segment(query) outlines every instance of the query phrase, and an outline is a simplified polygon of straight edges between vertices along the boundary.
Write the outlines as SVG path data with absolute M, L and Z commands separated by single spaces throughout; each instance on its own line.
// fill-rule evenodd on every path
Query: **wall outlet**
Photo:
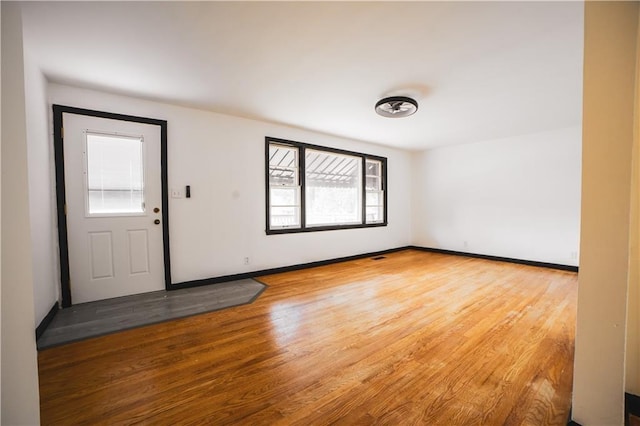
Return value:
M 244 257 L 244 265 L 248 265 L 250 264 L 250 260 L 249 257 Z
M 183 196 L 181 189 L 177 188 L 171 188 L 171 198 L 182 198 Z

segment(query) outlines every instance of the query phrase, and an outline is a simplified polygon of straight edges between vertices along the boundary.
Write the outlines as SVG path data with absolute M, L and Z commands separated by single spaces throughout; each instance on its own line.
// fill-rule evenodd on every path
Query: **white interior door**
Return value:
M 71 298 L 74 304 L 164 289 L 164 277 L 161 198 L 161 126 L 80 115 L 71 113 L 63 113 L 65 185 Z

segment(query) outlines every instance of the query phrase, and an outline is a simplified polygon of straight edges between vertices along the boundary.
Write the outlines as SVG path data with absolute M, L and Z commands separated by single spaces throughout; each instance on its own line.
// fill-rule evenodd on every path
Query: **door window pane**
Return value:
M 143 141 L 141 137 L 129 137 L 87 133 L 86 138 L 87 207 L 89 215 L 104 214 L 132 214 L 144 212 L 144 179 L 143 156 Z

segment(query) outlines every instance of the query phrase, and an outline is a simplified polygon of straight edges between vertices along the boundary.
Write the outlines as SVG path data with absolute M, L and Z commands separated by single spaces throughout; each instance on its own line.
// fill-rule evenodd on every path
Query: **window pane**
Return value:
M 272 206 L 299 206 L 298 195 L 299 191 L 297 187 L 272 187 L 270 191 L 270 202 Z
M 87 145 L 86 149 L 87 163 L 88 209 L 89 214 L 120 213 L 144 213 L 144 192 L 142 138 L 134 138 L 110 135 L 87 134 Z
M 295 228 L 299 228 L 301 224 L 300 217 L 300 190 L 298 174 L 299 166 L 299 148 L 277 143 L 269 143 L 269 150 L 269 225 L 270 229 Z
M 380 190 L 380 178 L 378 177 L 367 176 L 366 179 L 366 190 Z
M 381 183 L 381 173 L 382 169 L 381 162 L 376 160 L 366 160 L 366 190 L 382 190 Z
M 276 185 L 291 186 L 298 185 L 298 149 L 294 147 L 289 147 L 284 145 L 274 144 L 270 144 L 269 149 L 269 181 L 270 185 Z
M 382 222 L 384 219 L 384 202 L 382 182 L 382 175 L 383 169 L 381 161 L 368 159 L 366 162 L 366 217 L 366 223 L 373 223 Z
M 362 189 L 362 161 L 360 157 L 338 154 L 315 150 L 306 149 L 306 172 L 305 176 L 306 188 L 306 222 L 308 226 L 351 224 L 357 224 L 362 223 L 361 193 Z
M 270 222 L 271 228 L 300 227 L 300 211 L 299 207 L 290 206 L 292 207 L 271 207 L 270 212 Z
M 379 192 L 367 192 L 366 195 L 366 205 L 369 206 L 378 206 L 382 204 L 382 194 Z
M 376 160 L 367 160 L 366 163 L 366 175 L 379 176 L 381 175 L 380 170 L 381 172 L 381 162 Z
M 366 219 L 367 223 L 383 222 L 383 207 L 381 206 L 367 206 L 366 209 Z

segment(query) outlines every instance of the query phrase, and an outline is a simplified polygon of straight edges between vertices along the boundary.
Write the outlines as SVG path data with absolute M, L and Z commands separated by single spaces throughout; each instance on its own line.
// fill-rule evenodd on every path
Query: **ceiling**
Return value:
M 36 61 L 50 81 L 118 93 L 283 124 L 339 136 L 413 150 L 493 139 L 577 125 L 581 122 L 582 84 L 583 2 L 103 2 L 25 2 L 23 19 L 26 53 Z M 387 95 L 410 95 L 419 101 L 419 111 L 411 117 L 391 119 L 375 115 L 374 104 Z

